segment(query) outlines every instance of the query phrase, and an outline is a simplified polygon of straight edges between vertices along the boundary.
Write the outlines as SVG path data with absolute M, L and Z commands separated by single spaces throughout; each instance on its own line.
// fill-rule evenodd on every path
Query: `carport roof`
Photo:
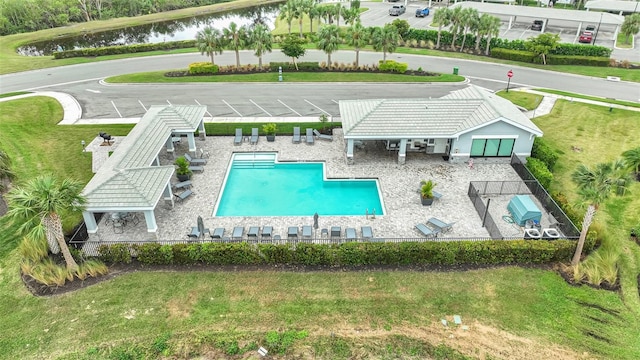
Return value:
M 206 111 L 206 106 L 192 105 L 180 105 L 172 106 L 160 105 L 151 106 L 135 127 L 121 141 L 118 148 L 105 162 L 84 189 L 83 193 L 87 200 L 86 207 L 88 211 L 105 211 L 154 209 L 174 171 L 174 166 L 151 166 L 173 132 L 184 132 L 195 131 L 202 120 Z
M 542 131 L 509 101 L 487 91 L 482 90 L 474 86 L 470 86 L 464 89 L 455 91 L 439 99 L 392 99 L 354 100 L 340 101 L 339 105 L 345 138 L 360 139 L 442 138 L 448 138 L 457 136 L 497 121 L 502 121 L 523 129 L 537 136 L 542 136 Z
M 450 6 L 453 7 L 459 6 L 467 8 L 476 8 L 478 12 L 506 16 L 520 16 L 531 18 L 572 21 L 587 23 L 599 23 L 607 25 L 621 25 L 624 20 L 623 16 L 608 13 L 562 9 L 509 5 L 474 2 L 459 2 Z
M 621 11 L 627 13 L 640 12 L 640 8 L 638 5 L 638 1 L 631 1 L 609 0 L 592 0 L 586 2 L 585 7 L 587 9 L 601 10 L 610 11 Z

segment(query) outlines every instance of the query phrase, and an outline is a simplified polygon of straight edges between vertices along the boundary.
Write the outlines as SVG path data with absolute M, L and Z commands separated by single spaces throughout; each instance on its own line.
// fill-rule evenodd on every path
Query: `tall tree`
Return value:
M 451 26 L 450 31 L 452 35 L 451 49 L 455 51 L 455 44 L 459 33 L 463 25 L 463 7 L 456 7 L 451 11 L 450 16 Z
M 632 35 L 637 34 L 640 30 L 640 13 L 636 13 L 629 15 L 625 16 L 625 18 L 621 27 L 621 32 L 625 37 L 625 43 L 629 44 Z
M 288 25 L 288 33 L 291 34 L 292 28 L 292 22 L 295 17 L 296 9 L 295 0 L 289 0 L 284 4 L 279 7 L 280 13 L 278 19 L 285 20 Z
M 587 210 L 583 219 L 582 228 L 576 249 L 571 263 L 573 267 L 579 262 L 588 230 L 599 207 L 603 203 L 609 198 L 612 193 L 619 195 L 624 195 L 626 189 L 628 177 L 628 173 L 624 172 L 624 163 L 619 161 L 614 162 L 597 164 L 592 170 L 581 163 L 571 176 L 572 181 L 578 186 L 578 193 L 581 198 L 587 205 Z
M 298 19 L 299 31 L 299 35 L 302 39 L 303 35 L 303 24 L 304 16 L 308 11 L 309 4 L 309 0 L 288 0 L 293 2 L 294 16 L 294 17 Z
M 205 54 L 211 58 L 211 63 L 215 64 L 214 60 L 215 54 L 222 54 L 226 42 L 223 36 L 221 31 L 212 27 L 208 26 L 197 32 L 196 37 L 196 46 L 200 53 L 204 55 Z
M 66 179 L 60 182 L 51 175 L 42 175 L 28 181 L 24 186 L 13 188 L 8 194 L 9 210 L 7 215 L 14 223 L 19 225 L 18 230 L 22 235 L 35 239 L 46 238 L 52 252 L 57 253 L 61 251 L 64 257 L 68 270 L 75 271 L 78 267 L 69 250 L 64 238 L 61 215 L 79 212 L 83 210 L 86 199 L 80 194 L 83 187 L 81 183 L 74 180 Z
M 398 29 L 394 26 L 390 24 L 387 24 L 383 27 L 378 27 L 374 28 L 372 34 L 371 38 L 371 42 L 375 51 L 383 51 L 383 61 L 386 61 L 386 57 L 387 53 L 393 53 L 397 47 L 399 41 L 399 37 Z
M 433 22 L 438 23 L 438 31 L 437 36 L 436 49 L 440 49 L 441 34 L 443 27 L 449 26 L 451 22 L 451 10 L 447 7 L 444 7 L 437 9 L 434 15 Z
M 532 37 L 528 39 L 525 43 L 526 48 L 542 58 L 543 64 L 546 65 L 546 57 L 552 50 L 556 49 L 559 45 L 560 38 L 558 34 L 544 33 L 536 37 Z
M 302 56 L 306 53 L 306 49 L 304 48 L 304 44 L 306 43 L 305 39 L 301 38 L 297 36 L 292 36 L 290 33 L 281 44 L 281 50 L 286 56 L 291 57 L 295 67 L 298 71 L 298 67 L 295 60 Z
M 328 66 L 331 67 L 331 54 L 337 51 L 340 43 L 340 28 L 336 25 L 326 25 L 321 27 L 318 33 L 318 39 L 316 44 L 317 48 L 321 50 L 327 54 L 328 58 Z
M 308 2 L 310 4 L 307 10 L 307 14 L 309 18 L 310 22 L 310 32 L 313 33 L 313 23 L 314 19 L 320 19 L 321 16 L 319 8 L 316 3 L 316 2 L 312 0 Z
M 482 36 L 486 36 L 486 40 L 485 55 L 489 56 L 489 52 L 491 43 L 491 39 L 499 34 L 501 23 L 500 18 L 487 14 L 482 14 L 479 21 L 479 27 L 482 32 Z M 478 52 L 480 43 L 478 41 L 476 44 L 476 49 Z
M 356 55 L 355 65 L 357 69 L 359 65 L 359 53 L 362 48 L 369 44 L 370 33 L 368 29 L 366 28 L 358 21 L 349 28 L 347 30 L 345 37 L 345 39 L 348 45 L 354 47 Z
M 259 61 L 258 67 L 262 69 L 262 58 L 265 53 L 272 51 L 273 37 L 269 29 L 265 25 L 257 24 L 250 33 L 250 41 L 251 47 L 255 50 L 254 54 L 258 57 Z
M 479 14 L 477 9 L 471 8 L 465 8 L 462 13 L 462 19 L 463 40 L 461 45 L 460 52 L 464 51 L 464 47 L 466 42 L 467 33 L 478 26 L 479 18 Z
M 235 52 L 236 56 L 236 66 L 240 68 L 240 61 L 239 50 L 246 48 L 248 44 L 248 31 L 246 26 L 238 26 L 235 22 L 231 22 L 228 28 L 223 28 L 223 35 L 226 39 L 227 42 Z

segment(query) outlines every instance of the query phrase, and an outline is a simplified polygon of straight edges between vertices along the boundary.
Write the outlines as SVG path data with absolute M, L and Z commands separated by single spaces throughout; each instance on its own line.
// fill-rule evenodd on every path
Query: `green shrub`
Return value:
M 272 62 L 268 64 L 271 71 L 278 71 L 281 66 L 283 71 L 296 71 L 295 65 L 291 62 Z M 299 71 L 316 71 L 320 69 L 320 66 L 318 62 L 297 62 L 297 64 Z
M 543 138 L 536 137 L 533 144 L 532 151 L 532 157 L 536 158 L 542 161 L 547 167 L 552 172 L 559 157 L 559 156 L 546 142 Z
M 197 62 L 189 64 L 188 73 L 191 75 L 212 75 L 218 73 L 219 67 L 216 65 L 209 62 Z
M 531 63 L 534 62 L 535 54 L 531 52 L 523 50 L 516 50 L 500 48 L 492 48 L 490 52 L 491 57 L 501 59 Z
M 99 257 L 104 262 L 112 264 L 126 264 L 131 263 L 132 259 L 130 250 L 128 244 L 114 244 L 112 245 L 100 245 L 98 249 Z
M 527 160 L 526 166 L 529 170 L 545 189 L 548 189 L 553 179 L 553 174 L 549 170 L 544 162 L 536 158 L 528 157 Z
M 60 59 L 78 57 L 91 57 L 112 55 L 145 52 L 163 50 L 169 50 L 195 47 L 195 40 L 185 40 L 181 41 L 177 41 L 148 44 L 140 44 L 102 47 L 94 48 L 88 48 L 58 52 L 54 52 L 53 55 L 54 59 Z
M 387 61 L 380 60 L 379 63 L 378 69 L 383 72 L 391 72 L 400 73 L 402 74 L 406 72 L 408 68 L 408 64 L 406 63 L 401 63 L 397 62 L 394 60 L 385 60 Z
M 133 245 L 133 248 L 136 253 L 137 260 L 143 264 L 147 265 L 156 264 L 160 264 L 162 257 L 160 253 L 160 249 L 161 245 L 157 243 L 145 243 L 147 244 L 137 245 L 138 244 Z

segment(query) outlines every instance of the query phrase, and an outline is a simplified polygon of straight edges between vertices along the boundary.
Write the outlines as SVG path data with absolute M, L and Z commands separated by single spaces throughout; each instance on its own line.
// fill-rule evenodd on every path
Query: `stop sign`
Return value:
M 510 69 L 507 73 L 507 77 L 510 78 L 514 77 L 513 76 L 513 71 L 511 70 Z

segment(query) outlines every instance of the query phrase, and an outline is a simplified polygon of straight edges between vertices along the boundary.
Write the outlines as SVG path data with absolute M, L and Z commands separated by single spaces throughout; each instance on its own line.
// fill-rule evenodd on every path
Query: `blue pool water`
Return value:
M 338 216 L 355 215 L 364 216 L 367 210 L 371 214 L 375 208 L 376 215 L 383 215 L 383 208 L 377 181 L 367 179 L 357 180 L 324 180 L 324 163 L 280 163 L 276 161 L 276 154 L 262 154 L 235 154 L 229 168 L 220 199 L 214 212 L 214 216 L 312 216 L 316 212 L 321 216 Z

